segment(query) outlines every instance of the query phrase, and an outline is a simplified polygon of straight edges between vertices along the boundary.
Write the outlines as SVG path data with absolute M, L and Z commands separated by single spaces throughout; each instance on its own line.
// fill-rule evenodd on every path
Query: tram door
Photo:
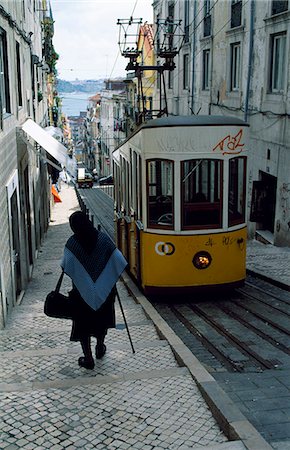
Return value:
M 136 245 L 135 250 L 136 270 L 136 277 L 139 284 L 141 283 L 141 266 L 140 255 L 141 237 L 142 223 L 138 221 L 137 220 L 136 227 Z
M 140 239 L 141 227 L 142 225 L 140 221 L 137 221 L 133 223 L 132 224 L 130 240 L 130 256 L 129 260 L 130 264 L 130 270 L 137 282 L 140 283 L 141 279 L 140 266 Z
M 19 222 L 17 202 L 17 194 L 16 189 L 10 199 L 11 214 L 12 240 L 12 265 L 14 273 L 14 279 L 16 298 L 20 294 L 21 290 L 21 277 L 20 254 L 20 249 L 19 226 Z

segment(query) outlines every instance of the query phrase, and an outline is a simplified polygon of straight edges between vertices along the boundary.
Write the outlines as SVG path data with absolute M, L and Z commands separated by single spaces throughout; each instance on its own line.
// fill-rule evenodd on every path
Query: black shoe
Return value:
M 101 359 L 105 354 L 106 352 L 106 348 L 105 344 L 100 344 L 102 345 L 97 344 L 95 350 L 95 354 L 97 359 Z
M 79 366 L 90 370 L 94 369 L 95 364 L 94 361 L 95 360 L 90 360 L 85 357 L 80 357 L 78 360 L 78 362 Z

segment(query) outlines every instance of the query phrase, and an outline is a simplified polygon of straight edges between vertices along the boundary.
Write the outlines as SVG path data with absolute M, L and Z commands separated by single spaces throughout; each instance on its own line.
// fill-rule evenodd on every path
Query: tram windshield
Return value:
M 159 159 L 155 160 L 147 160 L 147 182 L 148 216 L 148 226 L 159 227 L 173 228 L 173 171 L 174 165 L 172 161 Z
M 236 225 L 245 222 L 245 204 L 246 182 L 246 157 L 237 157 L 230 160 L 229 165 L 229 187 L 228 210 L 229 226 Z
M 182 229 L 207 228 L 218 228 L 222 226 L 222 199 L 221 190 L 223 162 L 221 160 L 199 159 L 185 160 L 181 164 L 182 218 Z

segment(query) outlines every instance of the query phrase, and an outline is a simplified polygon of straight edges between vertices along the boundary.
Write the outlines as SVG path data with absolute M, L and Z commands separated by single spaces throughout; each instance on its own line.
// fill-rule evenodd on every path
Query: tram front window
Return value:
M 171 161 L 157 159 L 159 160 L 151 160 L 147 161 L 147 196 L 148 226 L 173 228 L 173 162 Z
M 181 162 L 181 181 L 182 203 L 182 229 L 209 228 L 220 228 L 222 225 L 222 197 L 221 193 L 222 173 L 223 163 L 219 160 L 209 160 L 202 159 L 198 160 L 189 160 Z
M 230 160 L 229 165 L 229 191 L 228 208 L 229 226 L 233 226 L 245 222 L 245 203 L 246 181 L 246 157 L 238 157 Z

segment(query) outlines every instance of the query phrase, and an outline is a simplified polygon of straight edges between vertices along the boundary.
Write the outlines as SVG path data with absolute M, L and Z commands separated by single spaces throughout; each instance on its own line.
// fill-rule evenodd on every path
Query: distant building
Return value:
M 77 162 L 81 162 L 85 163 L 84 149 L 83 140 L 84 128 L 85 116 L 86 112 L 84 112 L 78 116 L 70 116 L 67 118 L 68 122 L 71 132 L 71 136 L 73 148 L 73 153 L 75 157 Z
M 126 87 L 123 79 L 119 80 L 105 80 L 105 89 L 101 93 L 100 125 L 100 141 L 99 145 L 100 149 L 100 167 L 101 175 L 107 175 L 111 173 L 112 169 L 112 153 L 116 146 L 120 144 L 126 137 L 125 128 L 125 120 L 126 94 Z
M 87 115 L 87 129 L 89 136 L 89 143 L 88 147 L 90 148 L 91 156 L 91 168 L 94 173 L 99 175 L 101 172 L 101 157 L 99 144 L 100 140 L 100 119 L 101 99 L 101 95 L 102 94 L 98 93 L 93 96 L 89 98 L 88 110 Z
M 158 75 L 155 70 L 144 70 L 141 74 L 141 83 L 139 83 L 138 101 L 139 105 L 138 109 L 144 120 L 147 120 L 153 117 L 153 100 L 154 86 Z M 153 25 L 146 23 L 140 27 L 137 45 L 137 50 L 141 51 L 137 61 L 140 66 L 155 66 L 154 38 Z M 139 119 L 139 122 L 144 121 Z

